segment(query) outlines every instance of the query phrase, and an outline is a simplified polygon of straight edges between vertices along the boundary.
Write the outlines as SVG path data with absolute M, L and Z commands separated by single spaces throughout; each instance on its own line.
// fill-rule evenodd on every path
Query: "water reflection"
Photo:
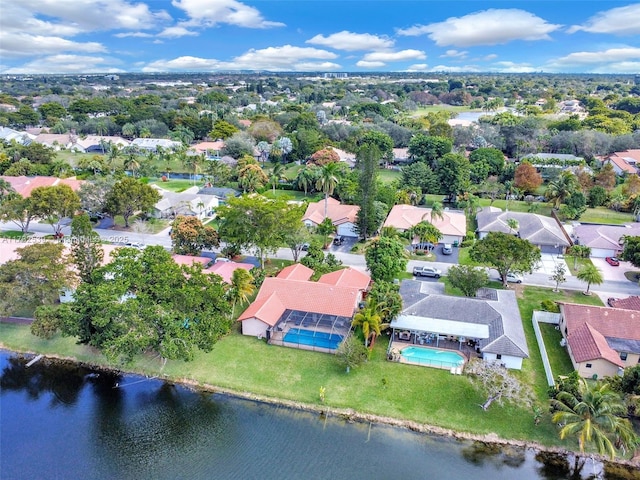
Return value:
M 472 444 L 462 449 L 462 455 L 465 460 L 475 465 L 482 465 L 488 463 L 498 468 L 505 466 L 514 468 L 518 468 L 526 462 L 526 449 L 513 446 L 503 446 L 495 444 L 480 442 L 473 442 Z

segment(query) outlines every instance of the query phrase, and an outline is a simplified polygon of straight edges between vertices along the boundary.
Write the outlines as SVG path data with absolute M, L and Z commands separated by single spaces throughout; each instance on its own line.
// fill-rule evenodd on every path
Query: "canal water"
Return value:
M 386 426 L 347 422 L 342 419 L 215 394 L 197 392 L 150 378 L 99 371 L 72 364 L 53 363 L 44 358 L 26 369 L 25 364 L 31 359 L 0 351 L 0 479 L 11 479 L 280 479 L 367 479 L 390 479 L 557 480 L 567 478 L 567 462 L 559 457 L 543 464 L 531 449 L 489 447 L 483 444 L 425 435 Z M 585 470 L 588 474 L 594 468 L 587 464 Z

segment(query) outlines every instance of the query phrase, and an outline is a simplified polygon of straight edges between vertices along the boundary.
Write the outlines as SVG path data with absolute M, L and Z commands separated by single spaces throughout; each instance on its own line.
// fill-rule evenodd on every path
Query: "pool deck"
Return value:
M 401 353 L 404 348 L 411 347 L 442 351 L 457 353 L 463 357 L 464 361 L 462 368 L 469 361 L 470 353 L 459 349 L 459 345 L 458 342 L 447 342 L 455 345 L 455 348 L 442 348 L 445 342 L 441 341 L 439 348 L 431 345 L 418 345 L 408 342 L 392 340 L 389 350 L 391 352 L 399 352 L 397 362 L 406 364 L 432 368 L 436 368 L 446 370 L 451 370 L 452 366 L 436 365 L 425 363 L 411 361 L 402 356 Z M 475 351 L 468 347 L 472 355 L 475 355 Z

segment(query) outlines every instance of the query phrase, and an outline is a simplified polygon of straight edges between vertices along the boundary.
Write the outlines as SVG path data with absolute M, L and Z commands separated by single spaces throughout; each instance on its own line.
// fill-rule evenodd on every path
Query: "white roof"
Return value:
M 391 322 L 391 327 L 395 329 L 422 331 L 480 339 L 489 338 L 489 326 L 485 324 L 469 323 L 418 316 L 410 315 L 401 315 Z

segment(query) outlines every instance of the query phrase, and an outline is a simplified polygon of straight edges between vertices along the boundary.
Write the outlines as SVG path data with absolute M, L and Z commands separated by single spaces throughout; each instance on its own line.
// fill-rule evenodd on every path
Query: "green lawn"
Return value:
M 263 195 L 267 198 L 286 198 L 291 200 L 300 201 L 304 201 L 315 202 L 319 201 L 323 199 L 323 195 L 320 193 L 310 193 L 306 195 L 302 191 L 290 190 L 282 190 L 276 189 L 275 192 L 271 189 L 263 191 Z
M 31 236 L 33 234 L 31 233 L 24 234 L 22 231 L 18 230 L 7 230 L 9 231 L 4 231 L 0 232 L 0 238 L 13 239 L 22 239 L 25 237 Z
M 379 177 L 383 183 L 387 184 L 392 182 L 401 178 L 402 174 L 399 170 L 384 169 L 378 170 Z
M 621 212 L 617 212 L 604 207 L 599 207 L 595 208 L 588 208 L 586 212 L 579 219 L 580 222 L 591 223 L 614 224 L 621 224 L 633 222 L 634 218 L 631 213 Z
M 576 258 L 566 255 L 565 256 L 565 261 L 570 273 L 574 276 L 584 267 L 588 265 L 592 265 L 591 259 L 587 258 Z M 574 269 L 574 265 L 576 266 Z
M 574 369 L 573 365 L 566 349 L 559 344 L 563 336 L 560 331 L 555 329 L 555 325 L 544 323 L 539 323 L 541 331 L 550 363 L 554 378 L 560 375 L 569 375 Z
M 151 184 L 155 184 L 164 189 L 174 192 L 181 192 L 195 185 L 192 180 L 184 179 L 169 179 L 168 181 L 164 182 L 159 179 L 155 179 L 149 182 Z
M 421 107 L 414 111 L 411 115 L 413 117 L 418 117 L 423 116 L 431 112 L 448 111 L 452 112 L 457 113 L 465 111 L 475 111 L 480 112 L 480 109 L 473 110 L 467 106 L 438 105 L 432 105 L 430 106 L 425 106 Z

